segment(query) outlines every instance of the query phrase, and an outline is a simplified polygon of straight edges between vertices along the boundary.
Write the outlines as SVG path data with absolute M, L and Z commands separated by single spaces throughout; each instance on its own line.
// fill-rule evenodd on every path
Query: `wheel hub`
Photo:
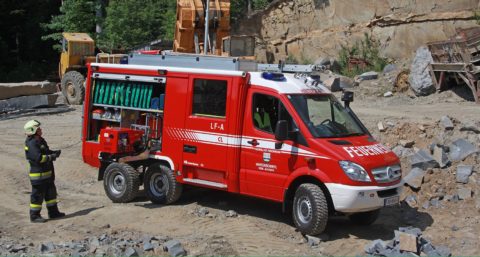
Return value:
M 126 186 L 125 179 L 125 177 L 120 173 L 118 172 L 114 174 L 113 173 L 110 185 L 110 189 L 112 193 L 116 194 L 120 194 L 124 191 Z
M 303 224 L 304 223 L 308 223 L 312 220 L 313 210 L 311 202 L 307 197 L 303 197 L 298 200 L 297 208 L 296 213 L 297 211 L 297 216 Z
M 67 94 L 71 97 L 75 97 L 76 94 L 75 87 L 73 84 L 73 82 L 72 84 L 71 82 L 67 84 Z
M 150 180 L 150 187 L 152 194 L 156 196 L 156 197 L 160 197 L 164 196 L 169 189 L 168 180 L 169 179 L 165 176 L 161 174 L 154 174 Z

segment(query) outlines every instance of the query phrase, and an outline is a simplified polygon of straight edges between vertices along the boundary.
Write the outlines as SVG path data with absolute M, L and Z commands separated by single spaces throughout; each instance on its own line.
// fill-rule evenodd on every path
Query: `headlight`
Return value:
M 348 161 L 340 161 L 339 164 L 347 176 L 351 179 L 355 181 L 367 182 L 371 182 L 371 180 L 368 174 L 365 169 L 361 166 L 355 163 Z

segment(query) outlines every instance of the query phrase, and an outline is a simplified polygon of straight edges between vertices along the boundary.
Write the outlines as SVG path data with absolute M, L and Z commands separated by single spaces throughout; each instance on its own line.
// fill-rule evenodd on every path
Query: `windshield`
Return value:
M 310 131 L 313 136 L 317 138 L 324 138 L 343 137 L 364 135 L 365 134 L 360 125 L 347 111 L 332 95 L 289 95 L 288 97 L 301 118 Z

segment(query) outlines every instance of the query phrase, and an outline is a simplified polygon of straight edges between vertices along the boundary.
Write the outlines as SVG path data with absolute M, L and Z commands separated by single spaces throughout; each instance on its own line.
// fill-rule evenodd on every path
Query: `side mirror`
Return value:
M 343 91 L 341 99 L 345 104 L 345 106 L 349 106 L 349 103 L 352 102 L 353 102 L 354 98 L 354 93 L 350 91 Z
M 276 125 L 275 134 L 275 139 L 281 142 L 276 143 L 275 146 L 276 149 L 280 149 L 282 147 L 283 143 L 288 137 L 288 125 L 286 120 L 279 120 Z

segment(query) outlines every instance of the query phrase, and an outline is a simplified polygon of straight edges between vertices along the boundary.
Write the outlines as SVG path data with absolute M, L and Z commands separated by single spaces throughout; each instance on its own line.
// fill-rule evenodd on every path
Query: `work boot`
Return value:
M 65 213 L 63 213 L 59 211 L 57 206 L 53 206 L 48 208 L 48 213 L 49 219 L 53 219 L 60 218 L 65 216 Z
M 47 220 L 41 217 L 41 215 L 37 214 L 39 215 L 31 215 L 30 218 L 31 222 L 34 223 L 43 223 L 47 221 Z

